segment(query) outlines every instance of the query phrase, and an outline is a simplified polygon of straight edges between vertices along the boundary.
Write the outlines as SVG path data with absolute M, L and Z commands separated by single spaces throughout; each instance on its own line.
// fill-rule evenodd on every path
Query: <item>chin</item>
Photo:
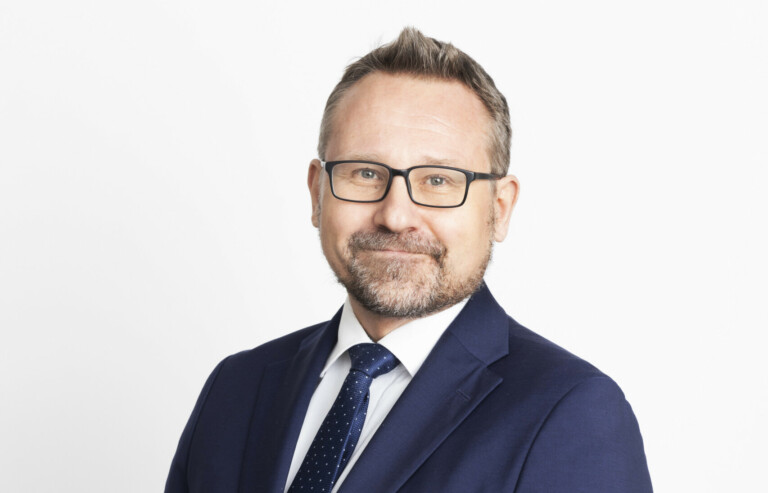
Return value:
M 346 275 L 337 277 L 347 290 L 350 296 L 354 298 L 367 310 L 380 316 L 392 318 L 419 318 L 438 312 L 463 300 L 476 291 L 482 283 L 484 269 L 477 270 L 477 274 L 467 279 L 458 280 L 449 278 L 444 270 L 436 266 L 428 269 L 424 268 L 420 269 L 401 264 L 397 266 L 388 265 L 371 272 L 353 264 Z

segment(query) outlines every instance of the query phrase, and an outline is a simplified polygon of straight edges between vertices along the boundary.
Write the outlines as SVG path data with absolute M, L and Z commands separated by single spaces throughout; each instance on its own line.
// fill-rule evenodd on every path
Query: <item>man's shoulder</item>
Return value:
M 594 365 L 508 317 L 509 325 L 509 354 L 489 367 L 514 386 L 526 387 L 537 393 L 542 392 L 553 397 L 564 395 L 580 385 L 599 380 L 617 388 L 614 381 Z
M 604 374 L 594 366 L 535 332 L 525 327 L 509 316 L 502 306 L 496 301 L 487 286 L 483 285 L 471 298 L 449 331 L 453 333 L 465 348 L 479 359 L 488 365 L 488 369 L 502 378 L 506 387 L 516 387 L 518 392 L 551 393 L 557 394 L 568 390 L 579 383 L 594 377 L 606 378 Z
M 326 321 L 290 333 L 262 344 L 254 348 L 241 351 L 229 356 L 220 364 L 230 372 L 240 373 L 250 373 L 271 365 L 290 361 L 298 352 L 303 344 L 309 340 L 320 335 L 330 322 Z

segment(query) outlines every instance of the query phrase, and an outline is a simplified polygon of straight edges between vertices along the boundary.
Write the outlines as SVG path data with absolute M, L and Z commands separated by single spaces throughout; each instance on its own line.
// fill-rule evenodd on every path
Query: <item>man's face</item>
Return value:
M 467 297 L 479 286 L 491 255 L 492 241 L 504 239 L 517 190 L 515 177 L 505 178 L 494 187 L 490 181 L 482 180 L 472 183 L 465 203 L 461 207 L 445 209 L 425 207 L 411 202 L 403 177 L 394 177 L 389 194 L 379 203 L 354 203 L 336 199 L 330 192 L 327 174 L 315 159 L 310 165 L 309 182 L 314 208 L 313 222 L 319 229 L 323 251 L 333 271 L 352 297 L 368 310 L 381 316 L 414 318 L 438 311 Z M 381 162 L 398 169 L 427 164 L 446 165 L 479 172 L 490 172 L 488 149 L 489 115 L 479 98 L 461 83 L 434 79 L 418 79 L 410 76 L 375 73 L 365 77 L 345 94 L 335 112 L 332 132 L 326 151 L 326 160 L 367 160 Z

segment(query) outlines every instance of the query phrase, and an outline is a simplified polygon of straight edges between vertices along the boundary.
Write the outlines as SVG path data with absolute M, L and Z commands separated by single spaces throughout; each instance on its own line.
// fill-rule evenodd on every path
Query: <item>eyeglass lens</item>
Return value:
M 411 170 L 408 179 L 413 200 L 424 205 L 439 206 L 456 206 L 462 202 L 466 193 L 467 181 L 466 175 L 459 171 L 436 167 L 419 167 Z M 342 199 L 356 201 L 376 201 L 382 199 L 387 190 L 390 174 L 387 168 L 376 164 L 366 163 L 348 162 L 335 165 L 332 171 L 332 182 L 335 195 Z

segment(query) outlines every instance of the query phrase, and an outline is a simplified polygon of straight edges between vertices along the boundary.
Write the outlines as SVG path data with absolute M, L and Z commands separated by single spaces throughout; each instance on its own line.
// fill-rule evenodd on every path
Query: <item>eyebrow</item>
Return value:
M 344 155 L 342 160 L 351 160 L 372 161 L 381 162 L 381 157 L 374 153 L 352 153 Z
M 463 164 L 466 164 L 455 160 L 446 158 L 437 158 L 432 156 L 424 155 L 408 164 L 410 166 L 421 166 L 425 165 L 430 166 L 445 166 L 458 167 Z M 353 153 L 344 156 L 344 160 L 354 160 L 379 162 L 385 164 L 390 164 L 383 160 L 378 154 L 372 153 Z
M 441 158 L 436 158 L 429 156 L 423 156 L 419 161 L 420 164 L 425 165 L 437 165 L 457 167 L 461 165 L 467 163 L 461 163 L 453 159 Z

